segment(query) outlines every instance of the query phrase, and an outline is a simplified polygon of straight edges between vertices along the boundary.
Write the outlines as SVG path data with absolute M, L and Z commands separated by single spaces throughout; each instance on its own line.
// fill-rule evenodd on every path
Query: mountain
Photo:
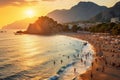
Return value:
M 47 14 L 47 16 L 52 18 L 57 21 L 61 23 L 71 22 L 76 21 L 81 21 L 88 20 L 99 13 L 107 9 L 105 6 L 100 6 L 92 2 L 81 2 L 79 3 L 71 8 L 72 9 L 66 10 L 56 10 L 51 12 Z
M 29 23 L 33 23 L 36 19 L 37 18 L 28 18 L 21 20 L 13 22 L 13 23 L 7 25 L 2 27 L 2 29 L 27 29 L 27 28 L 29 24 Z
M 91 21 L 96 21 L 109 22 L 111 18 L 118 17 L 120 18 L 120 2 L 117 2 L 113 7 L 109 8 L 106 10 L 102 12 L 95 16 L 96 17 L 91 18 Z

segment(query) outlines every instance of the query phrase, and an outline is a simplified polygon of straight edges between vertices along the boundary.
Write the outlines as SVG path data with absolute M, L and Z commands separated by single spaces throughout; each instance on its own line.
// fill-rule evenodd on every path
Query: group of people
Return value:
M 56 61 L 54 59 L 53 64 L 56 65 Z M 61 65 L 63 62 L 63 60 L 60 60 Z
M 69 56 L 65 55 L 63 55 L 61 56 L 66 58 L 66 60 L 69 59 L 67 60 L 72 59 L 70 60 L 75 59 L 81 60 L 80 61 L 80 66 L 82 63 L 85 67 L 87 65 L 87 61 L 91 55 L 92 56 L 94 55 L 90 52 L 83 52 L 81 48 L 81 52 L 80 50 L 78 54 L 78 51 L 77 53 L 70 56 L 69 54 Z M 66 61 L 63 59 L 59 59 L 59 61 L 54 60 L 53 62 L 54 66 L 58 63 L 57 62 L 60 64 L 62 64 Z M 79 75 L 76 67 L 74 67 L 73 69 L 73 73 L 76 77 L 77 76 Z M 83 46 L 87 46 L 83 44 L 82 46 Z M 83 48 L 85 47 L 81 47 Z
M 90 73 L 89 72 L 90 76 L 90 80 L 96 80 L 94 76 L 96 75 L 95 72 L 102 73 L 106 74 L 104 73 L 108 71 L 107 70 L 108 68 L 117 69 L 115 70 L 120 69 L 120 35 L 119 37 L 115 37 L 108 35 L 90 34 L 82 34 L 81 36 L 81 34 L 77 36 L 75 34 L 75 36 L 73 35 L 72 37 L 76 37 L 87 41 L 93 45 L 94 50 L 96 53 L 96 55 L 94 55 L 94 60 L 91 64 L 92 69 Z M 82 62 L 85 66 L 87 64 L 87 60 L 89 56 L 93 56 L 92 54 L 88 52 L 87 54 L 79 54 L 73 55 L 74 58 L 80 58 L 81 64 Z M 74 68 L 73 72 L 74 71 L 75 74 L 77 72 L 77 68 Z M 71 56 L 67 56 L 68 60 L 69 58 L 70 60 Z M 64 61 L 60 61 L 62 65 L 63 62 Z M 55 64 L 56 64 L 55 60 L 54 63 Z M 99 75 L 98 73 L 97 75 Z
M 118 37 L 114 37 L 113 39 L 113 36 L 107 35 L 103 35 L 93 34 L 95 35 L 91 34 L 83 34 L 77 37 L 85 40 L 91 43 L 94 47 L 96 52 L 96 56 L 92 64 L 92 66 L 94 70 L 91 70 L 90 75 L 91 80 L 94 80 L 94 72 L 92 71 L 96 71 L 105 72 L 106 70 L 106 68 L 113 67 L 113 69 L 120 69 L 120 36 Z M 92 37 L 87 37 L 90 36 Z

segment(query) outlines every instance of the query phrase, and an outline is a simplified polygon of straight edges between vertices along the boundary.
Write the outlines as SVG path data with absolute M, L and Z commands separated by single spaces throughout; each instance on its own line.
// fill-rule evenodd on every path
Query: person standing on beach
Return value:
M 86 60 L 87 58 L 87 53 L 85 56 Z
M 55 66 L 56 63 L 54 59 L 53 63 Z
M 83 64 L 83 59 L 81 57 L 81 61 Z
M 95 62 L 97 63 L 97 58 L 95 58 Z
M 91 76 L 90 74 L 91 80 L 93 80 L 93 75 L 91 71 Z
M 74 73 L 76 73 L 76 68 L 74 68 Z
M 107 60 L 105 60 L 105 63 L 107 67 L 108 62 L 107 64 Z
M 94 64 L 92 61 L 92 68 Z
M 86 65 L 86 61 L 84 61 L 84 65 Z

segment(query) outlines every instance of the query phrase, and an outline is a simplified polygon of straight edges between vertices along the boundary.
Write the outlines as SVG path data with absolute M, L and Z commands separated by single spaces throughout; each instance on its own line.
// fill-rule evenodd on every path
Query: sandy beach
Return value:
M 98 33 L 94 34 L 84 33 L 78 33 L 76 34 L 66 34 L 69 36 L 81 39 L 89 42 L 94 48 L 94 50 L 96 54 L 94 58 L 94 60 L 91 67 L 90 68 L 90 69 L 83 74 L 78 77 L 80 77 L 84 80 L 120 80 L 120 36 L 113 36 L 106 34 L 102 34 Z

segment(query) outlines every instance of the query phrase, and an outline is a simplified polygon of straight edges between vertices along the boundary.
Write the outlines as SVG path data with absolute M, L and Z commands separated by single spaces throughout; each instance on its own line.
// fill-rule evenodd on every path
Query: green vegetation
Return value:
M 82 31 L 86 31 L 96 33 L 109 33 L 113 35 L 120 35 L 120 22 L 119 24 L 117 23 L 104 23 L 93 26 L 88 28 L 89 27 L 84 27 L 84 28 L 74 24 L 75 25 L 67 26 L 69 25 L 64 25 L 57 23 L 58 22 L 53 20 L 53 19 L 46 16 L 41 16 L 43 17 L 39 17 L 34 23 L 29 25 L 27 30 L 23 32 L 21 31 L 16 32 L 18 33 L 22 33 L 37 34 L 53 34 L 63 32 L 73 32 Z
M 79 28 L 77 25 L 73 25 L 71 30 L 72 32 L 83 31 L 88 31 L 94 33 L 110 33 L 112 35 L 120 35 L 120 23 L 102 23 L 94 26 L 92 26 L 88 28 L 89 27 L 84 27 L 84 28 L 79 26 Z M 70 30 L 69 29 L 69 31 L 70 31 Z
M 96 33 L 96 32 L 99 33 L 109 33 L 113 35 L 120 35 L 120 24 L 112 23 L 101 23 L 103 24 L 99 24 L 95 26 L 89 28 L 88 31 Z
M 76 25 L 73 25 L 71 29 L 70 30 L 68 25 L 64 25 L 57 23 L 58 22 L 53 20 L 53 19 L 46 16 L 41 16 L 43 17 L 40 17 L 33 23 L 29 25 L 27 31 L 23 32 L 25 33 L 34 34 L 53 34 L 61 32 L 77 32 L 77 30 L 82 29 Z
M 77 25 L 73 25 L 72 30 L 73 32 L 77 32 L 78 28 Z

